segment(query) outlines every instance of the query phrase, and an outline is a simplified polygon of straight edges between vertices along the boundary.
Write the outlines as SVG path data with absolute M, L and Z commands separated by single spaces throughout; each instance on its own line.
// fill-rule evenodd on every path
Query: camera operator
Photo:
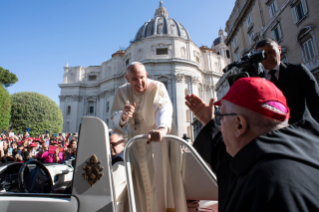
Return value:
M 194 147 L 203 158 L 211 167 L 218 179 L 219 211 L 228 212 L 245 211 L 319 211 L 319 184 L 317 179 L 319 174 L 319 159 L 318 155 L 319 147 L 318 138 L 319 126 L 314 119 L 305 119 L 294 124 L 288 125 L 289 112 L 284 95 L 273 83 L 259 77 L 238 79 L 230 88 L 228 92 L 223 98 L 216 102 L 212 98 L 209 104 L 205 104 L 200 98 L 193 94 L 186 96 L 186 104 L 204 126 L 198 135 L 194 143 Z M 219 111 L 214 112 L 214 105 L 221 106 Z
M 256 47 L 256 51 L 265 51 L 265 59 L 261 62 L 264 68 L 264 77 L 268 80 L 274 83 L 283 93 L 287 100 L 288 107 L 290 108 L 291 112 L 289 123 L 293 123 L 309 116 L 309 112 L 314 119 L 319 123 L 319 89 L 317 83 L 315 79 L 309 70 L 302 64 L 285 64 L 281 62 L 281 46 L 279 46 L 277 42 L 271 39 L 266 39 L 257 43 Z

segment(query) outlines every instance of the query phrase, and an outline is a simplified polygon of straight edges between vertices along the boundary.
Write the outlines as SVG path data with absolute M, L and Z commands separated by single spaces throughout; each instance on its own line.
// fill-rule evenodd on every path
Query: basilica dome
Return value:
M 182 24 L 181 24 L 177 21 L 173 19 L 168 17 L 168 13 L 166 9 L 162 6 L 162 2 L 160 2 L 160 6 L 157 9 L 155 13 L 154 18 L 144 23 L 144 24 L 138 31 L 135 37 L 133 42 L 135 42 L 151 36 L 158 35 L 156 36 L 165 35 L 177 37 L 180 37 L 184 39 L 191 40 L 191 38 L 189 34 Z

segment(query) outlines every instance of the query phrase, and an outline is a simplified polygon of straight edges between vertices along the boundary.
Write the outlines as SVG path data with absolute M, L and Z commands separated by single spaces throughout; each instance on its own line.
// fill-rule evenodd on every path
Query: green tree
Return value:
M 9 70 L 2 68 L 4 67 L 0 67 L 0 83 L 4 85 L 6 87 L 12 86 L 11 85 L 16 83 L 18 80 L 17 76 L 13 73 L 12 74 Z
M 47 130 L 51 133 L 61 133 L 63 126 L 63 116 L 61 111 L 56 103 L 52 100 L 44 95 L 33 92 L 22 92 L 11 95 L 11 120 L 12 124 L 11 128 L 17 133 L 21 132 L 25 132 L 29 127 L 31 136 L 36 136 L 39 134 L 43 134 Z
M 11 111 L 10 96 L 6 89 L 5 89 L 3 85 L 0 85 L 0 129 L 2 130 L 6 130 L 9 128 L 10 118 L 11 117 L 10 113 Z

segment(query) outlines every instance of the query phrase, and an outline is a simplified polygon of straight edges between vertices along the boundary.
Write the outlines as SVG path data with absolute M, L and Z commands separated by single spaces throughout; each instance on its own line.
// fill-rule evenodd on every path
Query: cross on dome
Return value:
M 168 17 L 168 13 L 166 9 L 165 7 L 164 9 L 163 5 L 162 7 L 163 1 L 158 2 L 160 3 L 159 7 L 156 11 L 154 17 L 161 16 Z

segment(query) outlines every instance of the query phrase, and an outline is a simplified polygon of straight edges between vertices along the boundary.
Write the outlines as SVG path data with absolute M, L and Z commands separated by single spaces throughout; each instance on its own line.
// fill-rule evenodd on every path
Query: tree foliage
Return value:
M 0 67 L 0 83 L 4 85 L 6 87 L 12 86 L 11 85 L 16 83 L 18 80 L 17 76 L 13 73 L 12 74 L 9 70 L 2 68 L 4 67 Z
M 63 116 L 61 111 L 56 103 L 52 100 L 44 95 L 32 92 L 22 92 L 11 95 L 11 104 L 12 102 L 11 111 L 11 119 L 12 125 L 11 127 L 16 133 L 25 132 L 29 127 L 31 136 L 36 136 L 45 133 L 47 130 L 51 133 L 61 133 L 63 126 Z
M 10 116 L 11 109 L 10 96 L 6 89 L 5 89 L 3 85 L 0 85 L 0 129 L 3 130 L 7 130 L 9 127 L 10 120 L 11 114 Z

